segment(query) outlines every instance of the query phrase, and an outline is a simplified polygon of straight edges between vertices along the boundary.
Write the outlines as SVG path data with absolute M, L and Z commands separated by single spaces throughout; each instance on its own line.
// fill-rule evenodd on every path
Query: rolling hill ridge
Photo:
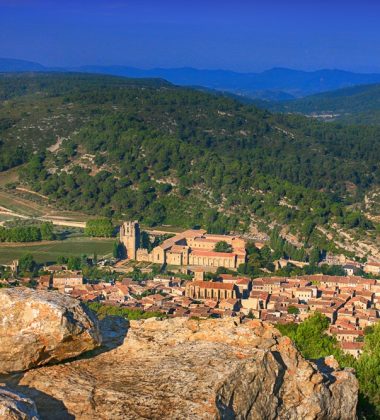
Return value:
M 317 245 L 325 250 L 335 246 L 328 235 L 335 235 L 341 229 L 349 229 L 371 241 L 376 237 L 376 224 L 367 219 L 360 210 L 366 193 L 380 184 L 380 129 L 376 127 L 347 127 L 323 123 L 300 116 L 275 115 L 232 99 L 172 85 L 162 80 L 146 80 L 82 74 L 10 74 L 0 77 L 0 96 L 3 100 L 0 110 L 1 169 L 5 170 L 26 162 L 21 171 L 21 183 L 31 189 L 46 196 L 62 208 L 120 219 L 138 218 L 147 225 L 169 224 L 187 227 L 202 226 L 213 232 L 269 232 L 277 226 L 299 246 Z
M 163 68 L 143 69 L 119 65 L 111 66 L 83 65 L 85 66 L 52 68 L 38 63 L 19 60 L 0 58 L 0 72 L 24 72 L 28 71 L 47 72 L 51 71 L 64 72 L 76 72 L 105 74 L 133 78 L 161 78 L 178 85 L 185 86 L 200 86 L 211 89 L 233 93 L 244 97 L 277 101 L 288 100 L 305 96 L 352 86 L 367 84 L 380 83 L 380 74 L 355 73 L 336 69 L 326 69 L 314 71 L 303 71 L 284 68 L 275 68 L 256 73 L 242 73 L 225 70 L 217 70 L 197 69 L 189 67 L 179 68 Z
M 357 86 L 314 95 L 295 100 L 268 104 L 261 103 L 260 105 L 277 112 L 294 112 L 309 115 L 320 115 L 321 117 L 331 115 L 330 119 L 338 120 L 345 123 L 358 124 L 380 124 L 380 83 L 371 85 Z

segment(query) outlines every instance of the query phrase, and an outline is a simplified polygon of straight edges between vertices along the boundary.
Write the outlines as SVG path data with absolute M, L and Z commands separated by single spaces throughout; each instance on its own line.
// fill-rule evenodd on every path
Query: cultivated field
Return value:
M 80 237 L 76 237 L 61 241 L 38 243 L 18 244 L 0 243 L 0 264 L 9 264 L 12 260 L 17 259 L 26 253 L 32 254 L 35 260 L 40 263 L 53 262 L 60 256 L 80 256 L 84 254 L 92 257 L 95 252 L 98 257 L 108 257 L 112 256 L 113 245 L 115 238 L 103 239 Z
M 63 226 L 84 227 L 86 221 L 91 217 L 82 213 L 60 210 L 56 208 L 44 197 L 35 193 L 20 189 L 10 190 L 4 189 L 0 189 L 0 213 L 2 221 L 11 220 L 18 217 L 22 219 L 31 218 L 38 218 L 44 221 L 50 221 L 54 224 Z

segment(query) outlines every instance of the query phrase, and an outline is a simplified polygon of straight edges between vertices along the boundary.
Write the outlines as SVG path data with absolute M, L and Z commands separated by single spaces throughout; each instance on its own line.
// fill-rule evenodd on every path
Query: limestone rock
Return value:
M 15 393 L 3 387 L 0 387 L 0 420 L 38 420 L 39 418 L 36 407 L 33 401 L 21 395 L 22 394 Z
M 27 288 L 8 288 L 0 290 L 0 373 L 19 371 L 46 364 L 50 362 L 59 361 L 77 356 L 88 350 L 92 350 L 100 344 L 100 336 L 96 318 L 76 300 L 65 296 L 57 292 L 37 291 Z
M 199 321 L 178 318 L 162 321 L 151 319 L 143 321 L 132 321 L 123 344 L 118 347 L 86 360 L 80 360 L 59 365 L 44 367 L 26 372 L 19 385 L 36 403 L 42 418 L 55 419 L 73 418 L 77 420 L 104 419 L 215 419 L 341 419 L 355 419 L 358 385 L 353 373 L 349 371 L 336 371 L 328 366 L 328 373 L 321 372 L 316 365 L 305 360 L 300 354 L 289 339 L 280 335 L 273 327 L 256 320 L 241 323 L 232 319 Z M 53 405 L 52 401 L 62 402 L 61 408 Z

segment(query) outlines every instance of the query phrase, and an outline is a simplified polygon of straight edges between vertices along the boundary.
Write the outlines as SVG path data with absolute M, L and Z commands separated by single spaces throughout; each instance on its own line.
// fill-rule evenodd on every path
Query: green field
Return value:
M 43 244 L 39 243 L 33 244 L 20 244 L 14 245 L 4 244 L 0 244 L 0 264 L 8 264 L 13 260 L 18 258 L 26 253 L 31 253 L 36 261 L 40 263 L 55 262 L 58 256 L 79 256 L 83 254 L 90 256 L 96 253 L 98 257 L 112 256 L 113 242 L 114 244 L 115 239 L 99 239 L 80 237 L 75 238 L 70 238 L 61 242 L 55 241 L 49 244 Z

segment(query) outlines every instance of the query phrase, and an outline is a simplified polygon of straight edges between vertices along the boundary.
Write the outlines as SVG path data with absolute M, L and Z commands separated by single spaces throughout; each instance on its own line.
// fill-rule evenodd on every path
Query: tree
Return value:
M 80 270 L 82 265 L 82 262 L 80 257 L 78 257 L 72 256 L 68 258 L 68 263 L 67 261 L 68 269 L 71 270 Z
M 289 305 L 287 309 L 287 311 L 289 314 L 293 314 L 296 315 L 300 313 L 299 309 L 297 307 L 290 305 Z
M 282 333 L 291 337 L 305 358 L 310 359 L 316 359 L 332 355 L 337 357 L 341 357 L 342 353 L 338 348 L 336 339 L 326 334 L 326 331 L 329 325 L 329 321 L 327 317 L 317 311 L 314 314 L 298 325 L 294 324 L 292 328 L 283 326 L 280 324 L 276 325 Z
M 150 253 L 153 248 L 152 243 L 150 240 L 149 234 L 145 231 L 141 231 L 140 236 L 140 244 L 139 244 L 141 248 L 144 248 L 148 250 Z
M 373 418 L 380 418 L 380 323 L 377 323 L 372 330 L 367 330 L 368 334 L 365 335 L 363 353 L 360 357 L 356 365 L 356 369 L 360 385 L 360 391 L 365 400 L 367 400 L 373 407 L 373 413 L 366 413 L 373 415 Z M 369 415 L 367 418 L 371 418 Z
M 113 245 L 113 257 L 117 259 L 120 259 L 125 258 L 125 249 L 124 244 L 118 241 L 115 241 Z
M 112 253 L 114 258 L 118 258 L 118 256 L 119 242 L 117 241 L 115 241 L 113 245 L 113 251 Z
M 252 311 L 251 310 L 247 316 L 247 318 L 251 319 L 255 319 L 255 317 Z
M 56 239 L 56 237 L 54 231 L 54 227 L 52 223 L 48 222 L 44 223 L 42 223 L 40 227 L 41 235 L 41 239 L 44 240 L 52 240 Z
M 215 252 L 219 252 L 228 253 L 232 252 L 232 246 L 225 241 L 220 241 L 216 243 L 214 249 Z
M 320 260 L 320 251 L 318 248 L 314 247 L 310 252 L 309 261 L 311 265 L 318 265 L 318 264 Z
M 28 253 L 19 258 L 19 270 L 22 272 L 31 272 L 35 269 L 36 265 L 36 263 L 34 260 L 32 255 Z
M 274 253 L 273 258 L 276 259 L 283 257 L 284 253 L 285 240 L 280 236 L 278 227 L 271 232 L 270 239 L 270 247 L 273 249 Z
M 112 223 L 110 219 L 105 218 L 103 219 L 98 219 L 88 220 L 86 224 L 85 230 L 85 234 L 88 236 L 97 237 L 112 237 L 114 233 L 114 228 Z
M 57 259 L 57 264 L 62 264 L 60 265 L 67 264 L 68 260 L 67 257 L 63 256 L 58 256 Z

